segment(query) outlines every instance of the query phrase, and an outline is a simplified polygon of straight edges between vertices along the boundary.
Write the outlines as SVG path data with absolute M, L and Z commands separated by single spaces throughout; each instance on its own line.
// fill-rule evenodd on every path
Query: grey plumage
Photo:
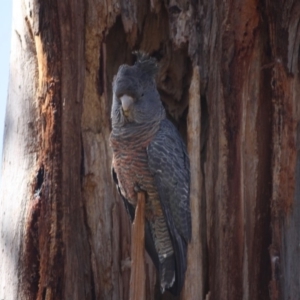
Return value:
M 186 148 L 178 132 L 172 123 L 166 119 L 165 111 L 155 84 L 154 76 L 157 70 L 156 60 L 140 53 L 134 66 L 121 65 L 113 84 L 112 125 L 112 131 L 110 140 L 113 151 L 113 175 L 128 212 L 133 219 L 136 202 L 136 194 L 138 190 L 146 191 L 146 248 L 159 272 L 161 290 L 169 289 L 173 294 L 179 294 L 183 285 L 186 268 L 186 259 L 187 245 L 191 237 L 191 217 L 189 203 L 189 187 L 190 183 L 189 162 Z

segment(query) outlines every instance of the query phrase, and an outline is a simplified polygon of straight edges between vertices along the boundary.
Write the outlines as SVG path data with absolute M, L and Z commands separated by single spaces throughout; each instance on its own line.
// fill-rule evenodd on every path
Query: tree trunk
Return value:
M 110 126 L 111 82 L 120 64 L 133 63 L 132 50 L 140 49 L 156 57 L 160 63 L 157 85 L 169 117 L 176 125 L 187 142 L 191 163 L 192 240 L 189 246 L 186 280 L 180 299 L 226 300 L 279 300 L 298 299 L 300 291 L 300 124 L 300 56 L 300 2 L 295 0 L 279 1 L 230 0 L 222 1 L 155 0 L 59 1 L 14 0 L 10 81 L 5 126 L 0 201 L 0 299 L 129 299 L 130 273 L 130 223 L 110 175 L 111 153 L 109 142 Z M 150 259 L 146 256 L 146 299 L 174 299 L 167 292 L 163 297 L 155 286 L 156 272 Z

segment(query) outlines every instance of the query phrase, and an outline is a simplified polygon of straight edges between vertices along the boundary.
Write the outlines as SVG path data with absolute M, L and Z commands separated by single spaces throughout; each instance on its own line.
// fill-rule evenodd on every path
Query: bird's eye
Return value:
M 144 95 L 144 93 L 142 93 L 141 96 L 142 98 Z

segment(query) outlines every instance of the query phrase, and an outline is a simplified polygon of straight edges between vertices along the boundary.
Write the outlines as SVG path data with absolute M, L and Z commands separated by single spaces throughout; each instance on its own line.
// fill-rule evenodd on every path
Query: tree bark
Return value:
M 129 299 L 130 222 L 110 176 L 111 153 L 109 142 L 110 127 L 111 83 L 120 64 L 134 63 L 133 50 L 140 49 L 156 57 L 160 63 L 157 85 L 168 115 L 187 142 L 191 163 L 192 240 L 189 246 L 186 280 L 180 299 L 231 300 L 264 299 L 277 300 L 299 299 L 300 257 L 299 253 L 300 227 L 300 101 L 299 55 L 300 39 L 300 2 L 295 0 L 280 1 L 234 0 L 221 1 L 161 0 L 56 1 L 14 0 L 11 61 L 5 128 L 0 196 L 0 299 Z M 146 255 L 146 299 L 174 299 L 167 292 L 163 297 L 155 286 L 156 272 L 150 259 Z
M 135 216 L 134 221 L 132 225 L 132 233 L 131 256 L 131 267 L 130 290 L 130 300 L 134 300 L 145 299 L 146 295 L 145 284 L 145 255 L 145 203 L 146 199 L 145 197 L 145 193 L 139 192 L 137 195 L 137 204 L 135 212 Z

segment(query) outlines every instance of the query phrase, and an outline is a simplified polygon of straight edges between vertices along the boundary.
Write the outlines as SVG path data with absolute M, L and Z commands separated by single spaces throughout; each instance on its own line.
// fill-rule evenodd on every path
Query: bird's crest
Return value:
M 154 77 L 158 71 L 159 67 L 158 66 L 157 61 L 154 57 L 148 56 L 150 55 L 142 51 L 134 51 L 133 54 L 137 57 L 137 61 L 135 62 L 135 66 L 136 66 L 144 72 Z

